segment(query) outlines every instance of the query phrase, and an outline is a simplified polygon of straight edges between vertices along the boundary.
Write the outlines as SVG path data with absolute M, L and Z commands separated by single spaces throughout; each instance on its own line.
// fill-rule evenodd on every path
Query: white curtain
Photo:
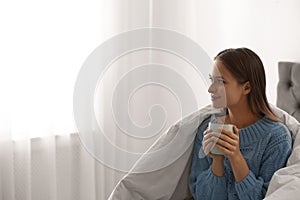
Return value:
M 0 199 L 6 200 L 15 199 L 26 200 L 39 199 L 59 199 L 63 200 L 72 199 L 106 199 L 116 182 L 122 176 L 116 176 L 113 170 L 108 169 L 99 163 L 89 155 L 80 143 L 78 135 L 73 134 L 66 136 L 52 136 L 25 140 L 13 141 L 9 140 L 5 141 L 1 140 L 1 194 Z
M 91 200 L 107 199 L 112 190 L 117 183 L 126 173 L 116 166 L 110 166 L 88 152 L 89 148 L 85 148 L 73 122 L 73 92 L 76 79 L 82 65 L 89 54 L 103 42 L 116 35 L 134 29 L 149 27 L 160 27 L 183 34 L 193 39 L 199 34 L 196 29 L 196 19 L 199 14 L 196 7 L 196 1 L 170 0 L 161 1 L 151 0 L 143 1 L 139 0 L 79 1 L 62 1 L 40 2 L 31 0 L 25 2 L 21 1 L 1 2 L 0 11 L 0 19 L 3 26 L 1 33 L 1 98 L 0 175 L 0 200 L 74 200 L 78 199 Z M 126 72 L 144 64 L 158 63 L 170 66 L 174 66 L 174 70 L 190 85 L 194 85 L 193 89 L 199 107 L 204 104 L 201 100 L 204 95 L 198 84 L 200 77 L 193 77 L 193 71 L 191 67 L 177 57 L 166 53 L 146 49 L 116 60 L 103 79 L 96 98 L 99 104 L 95 105 L 99 119 L 105 124 L 106 134 L 115 145 L 129 152 L 142 153 L 173 123 L 182 117 L 180 107 L 175 97 L 170 92 L 152 85 L 142 88 L 128 105 L 128 109 L 134 119 L 129 119 L 141 126 L 151 125 L 151 106 L 158 105 L 165 111 L 164 125 L 156 135 L 146 139 L 139 135 L 132 137 L 125 134 L 115 125 L 110 113 L 104 111 L 110 101 L 107 97 Z M 97 144 L 103 152 L 113 157 L 114 153 L 109 151 Z M 142 76 L 158 76 L 157 72 L 149 71 Z M 129 159 L 125 157 L 120 163 L 131 166 Z M 124 105 L 124 99 L 119 99 L 118 105 Z M 125 86 L 130 86 L 131 80 Z

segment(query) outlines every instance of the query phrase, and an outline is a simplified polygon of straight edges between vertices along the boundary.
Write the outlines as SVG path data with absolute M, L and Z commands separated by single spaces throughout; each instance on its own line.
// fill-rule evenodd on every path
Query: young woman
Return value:
M 208 200 L 239 199 L 244 200 L 251 199 L 256 200 L 263 199 L 267 190 L 270 181 L 275 171 L 285 166 L 287 160 L 291 152 L 292 144 L 290 133 L 288 129 L 281 123 L 279 118 L 273 113 L 268 104 L 265 92 L 266 82 L 264 68 L 261 60 L 254 52 L 246 48 L 240 48 L 236 49 L 228 49 L 221 52 L 215 57 L 214 67 L 210 77 L 212 81 L 208 91 L 211 95 L 212 105 L 216 108 L 226 108 L 227 112 L 224 123 L 235 125 L 232 132 L 225 129 L 219 130 L 223 133 L 221 135 L 208 129 L 208 124 L 212 119 L 207 119 L 199 126 L 194 148 L 194 153 L 191 170 L 189 187 L 194 199 L 201 199 Z M 213 146 L 225 154 L 223 155 L 210 153 Z

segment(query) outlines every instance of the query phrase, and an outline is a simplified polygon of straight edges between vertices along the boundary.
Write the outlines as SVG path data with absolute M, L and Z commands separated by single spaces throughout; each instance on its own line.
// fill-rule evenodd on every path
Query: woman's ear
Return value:
M 247 95 L 248 94 L 249 94 L 251 90 L 251 86 L 249 81 L 248 80 L 245 84 L 244 82 L 243 89 L 243 94 Z

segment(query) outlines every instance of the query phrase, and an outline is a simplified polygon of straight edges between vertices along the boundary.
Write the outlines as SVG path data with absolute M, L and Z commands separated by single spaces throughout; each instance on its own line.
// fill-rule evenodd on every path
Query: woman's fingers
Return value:
M 202 146 L 205 154 L 207 155 L 211 152 L 210 151 L 214 145 L 215 145 L 217 140 L 216 141 L 217 137 L 216 139 L 213 133 L 212 135 L 213 132 L 210 130 L 206 130 L 204 133 L 203 141 L 202 142 Z
M 234 134 L 235 130 L 233 130 L 234 132 L 232 132 L 226 129 L 220 129 L 221 132 L 226 135 L 230 138 L 234 140 L 238 139 L 239 135 L 238 137 L 238 134 L 235 133 Z M 238 133 L 238 130 L 237 131 Z
M 207 140 L 211 138 L 213 138 L 225 141 L 230 144 L 233 145 L 237 145 L 238 139 L 238 138 L 233 139 L 224 133 L 223 134 L 215 132 L 211 132 L 211 133 L 205 135 L 203 140 Z
M 213 147 L 217 148 L 218 149 L 224 153 L 229 157 L 235 155 L 238 150 L 239 152 L 239 134 L 238 130 L 236 126 L 234 126 L 232 131 L 230 131 L 226 129 L 219 129 L 219 132 L 214 132 L 211 130 L 207 129 L 204 133 L 203 137 L 202 146 L 203 149 L 205 154 L 210 156 L 211 157 L 216 156 L 214 153 L 213 156 L 210 152 Z
M 211 129 L 206 129 L 204 132 L 203 136 L 204 134 L 204 136 L 213 131 L 209 130 Z
M 213 137 L 211 137 L 209 138 L 205 140 L 204 139 L 202 143 L 203 147 L 207 147 L 207 146 L 211 147 L 216 143 L 216 139 Z
M 218 143 L 215 145 L 215 147 L 227 155 L 231 154 L 232 152 L 232 151 L 226 148 Z
M 239 151 L 239 134 L 238 130 L 236 126 L 235 125 L 232 132 L 228 130 L 224 129 L 221 130 L 223 134 L 220 136 L 218 141 L 217 142 L 216 147 L 218 148 L 227 155 L 230 156 L 228 155 L 235 154 L 233 153 Z
M 223 139 L 218 139 L 216 143 L 217 144 L 220 146 L 221 146 L 231 151 L 234 151 L 236 148 L 236 143 L 235 141 L 231 143 L 230 143 L 227 141 L 221 140 Z
M 233 126 L 234 133 L 239 136 L 239 128 L 238 130 L 237 126 Z
M 216 132 L 212 132 L 206 135 L 206 136 L 205 140 L 212 139 L 214 142 L 219 144 L 224 147 L 231 150 L 235 150 L 238 145 L 239 141 L 239 136 L 236 134 L 231 132 L 231 131 L 224 129 L 222 129 L 222 134 Z
M 204 152 L 205 154 L 209 154 L 211 149 L 215 146 L 217 148 L 226 154 L 230 154 L 236 151 L 239 147 L 239 139 L 238 130 L 236 126 L 234 126 L 233 131 L 233 132 L 226 129 L 220 129 L 220 132 L 214 132 L 208 129 L 204 132 L 204 135 L 202 143 Z
M 203 146 L 203 150 L 206 156 L 207 155 L 210 153 L 211 148 L 211 144 L 207 144 L 209 145 Z

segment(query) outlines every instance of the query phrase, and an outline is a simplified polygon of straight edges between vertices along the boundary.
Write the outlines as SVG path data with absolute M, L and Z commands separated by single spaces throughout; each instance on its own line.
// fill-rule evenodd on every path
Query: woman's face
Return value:
M 218 108 L 222 108 L 226 107 L 230 108 L 234 106 L 239 105 L 241 102 L 246 100 L 245 96 L 243 92 L 243 85 L 239 84 L 237 81 L 221 62 L 217 60 L 215 60 L 213 70 L 211 76 L 210 74 L 211 84 L 208 90 L 208 91 L 211 95 L 211 99 L 213 107 Z

